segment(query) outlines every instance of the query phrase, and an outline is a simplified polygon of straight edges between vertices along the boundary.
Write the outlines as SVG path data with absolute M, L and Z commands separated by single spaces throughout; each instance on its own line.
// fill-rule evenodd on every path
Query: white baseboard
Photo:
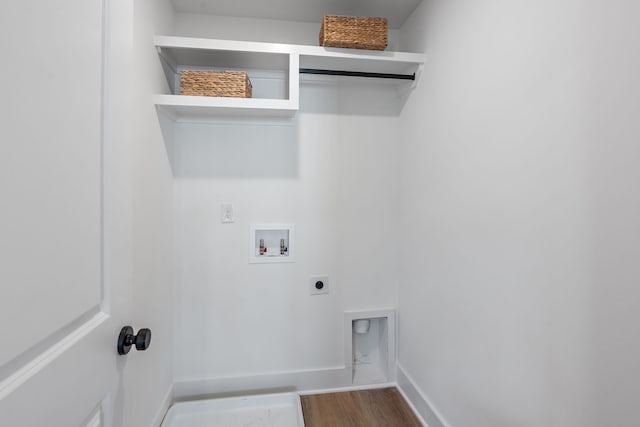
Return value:
M 181 401 L 205 398 L 226 397 L 237 395 L 259 394 L 289 392 L 302 392 L 314 390 L 341 389 L 352 386 L 350 373 L 343 367 L 312 370 L 292 371 L 236 377 L 224 377 L 205 379 L 179 380 L 174 383 L 174 397 L 176 401 Z
M 445 420 L 426 396 L 406 372 L 398 362 L 397 367 L 397 376 L 398 388 L 400 392 L 424 425 L 428 427 L 449 427 Z
M 161 424 L 168 410 L 173 403 L 174 399 L 174 385 L 172 384 L 167 391 L 163 399 L 160 407 L 150 427 L 160 427 Z
M 363 385 L 356 385 L 332 388 L 322 389 L 313 389 L 298 391 L 297 393 L 302 396 L 305 395 L 321 394 L 334 393 L 355 391 L 366 390 L 371 390 L 387 388 L 393 387 L 397 387 L 397 384 L 394 382 L 386 382 L 384 383 L 378 383 Z
M 302 395 L 309 394 L 348 391 L 392 387 L 396 386 L 415 414 L 426 427 L 448 427 L 446 422 L 400 364 L 397 364 L 397 383 L 393 382 L 356 386 L 351 383 L 351 374 L 343 367 L 329 368 L 314 370 L 292 371 L 234 377 L 225 377 L 176 381 L 169 391 L 161 409 L 157 416 L 153 427 L 158 427 L 171 404 L 176 401 L 182 401 L 256 394 L 270 394 L 288 392 L 295 392 Z

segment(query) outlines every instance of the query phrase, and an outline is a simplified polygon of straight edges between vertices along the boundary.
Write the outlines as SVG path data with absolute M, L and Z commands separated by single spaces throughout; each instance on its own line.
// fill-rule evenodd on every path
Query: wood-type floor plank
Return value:
M 332 393 L 301 396 L 302 408 L 306 427 L 421 427 L 422 425 L 396 388 L 379 389 Z

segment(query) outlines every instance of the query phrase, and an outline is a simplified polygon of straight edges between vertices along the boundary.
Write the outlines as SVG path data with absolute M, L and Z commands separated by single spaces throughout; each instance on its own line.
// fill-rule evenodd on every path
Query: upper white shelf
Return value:
M 157 106 L 165 109 L 178 118 L 186 116 L 214 116 L 220 114 L 245 114 L 247 110 L 257 114 L 267 114 L 292 115 L 298 108 L 300 75 L 299 68 L 305 68 L 372 73 L 397 74 L 409 74 L 418 73 L 424 63 L 424 55 L 414 53 L 383 51 L 370 51 L 287 44 L 208 39 L 170 36 L 155 36 L 155 43 L 163 63 L 172 95 L 158 95 L 155 101 Z M 187 68 L 202 68 L 248 70 L 251 77 L 251 70 L 275 70 L 284 74 L 288 79 L 283 89 L 281 98 L 260 98 L 242 99 L 193 97 L 179 95 L 178 80 L 179 70 Z M 406 80 L 399 80 L 398 83 L 409 84 Z M 256 91 L 254 86 L 254 96 L 261 91 Z

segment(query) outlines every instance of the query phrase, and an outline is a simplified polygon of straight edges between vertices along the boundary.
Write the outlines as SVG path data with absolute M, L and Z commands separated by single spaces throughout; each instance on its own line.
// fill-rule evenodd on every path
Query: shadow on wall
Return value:
M 637 118 L 640 107 L 640 87 L 637 77 L 640 72 L 640 54 L 637 43 L 640 33 L 636 18 L 640 12 L 640 4 L 636 2 L 620 2 L 613 10 L 607 2 L 589 3 L 590 30 L 595 24 L 608 31 L 588 32 L 589 38 L 585 43 L 589 47 L 588 78 L 586 97 L 588 131 L 586 133 L 590 204 L 589 209 L 591 228 L 588 323 L 589 344 L 586 363 L 591 374 L 586 405 L 592 421 L 589 425 L 640 426 L 640 414 L 637 409 L 640 390 L 640 343 L 638 336 L 640 329 L 640 244 L 640 193 L 637 186 L 640 181 L 640 123 Z
M 329 78 L 301 76 L 300 112 L 304 113 L 325 114 L 338 114 L 346 116 L 384 116 L 395 117 L 399 116 L 406 99 L 404 95 L 410 91 L 409 83 L 398 84 L 394 81 L 351 77 L 333 77 Z
M 175 123 L 175 140 L 179 141 L 174 162 L 174 176 L 179 177 L 229 178 L 292 178 L 298 176 L 298 129 L 297 118 L 287 121 L 261 123 L 240 120 L 236 121 L 191 123 Z
M 160 110 L 156 109 L 158 121 L 159 128 L 160 128 L 168 159 L 172 172 L 175 174 L 176 167 L 175 162 L 175 155 L 174 132 L 174 128 L 173 119 L 164 113 Z
M 230 118 L 208 121 L 188 121 L 171 124 L 162 112 L 158 113 L 164 140 L 170 159 L 175 177 L 252 179 L 259 178 L 294 178 L 299 177 L 300 123 L 317 123 L 308 116 L 319 114 L 331 119 L 319 128 L 317 137 L 340 137 L 341 117 L 398 117 L 403 104 L 402 90 L 394 84 L 352 78 L 348 84 L 324 81 L 307 82 L 301 87 L 300 110 L 292 119 L 240 118 L 234 119 Z

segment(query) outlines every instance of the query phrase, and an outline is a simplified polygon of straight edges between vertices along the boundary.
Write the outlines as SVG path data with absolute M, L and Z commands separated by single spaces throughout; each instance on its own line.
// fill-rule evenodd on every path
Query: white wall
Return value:
M 630 1 L 460 1 L 425 0 L 400 33 L 406 50 L 425 49 L 429 59 L 421 83 L 403 110 L 402 192 L 403 254 L 399 292 L 399 364 L 450 426 L 640 426 L 637 398 L 640 393 L 640 313 L 639 265 L 640 195 L 636 187 L 640 179 L 639 109 L 640 30 L 635 21 L 640 5 Z
M 145 327 L 152 329 L 151 347 L 145 352 L 132 351 L 127 357 L 125 373 L 125 402 L 129 419 L 122 425 L 147 426 L 161 419 L 167 404 L 172 383 L 173 315 L 172 287 L 174 278 L 173 246 L 173 177 L 168 154 L 172 151 L 171 132 L 165 132 L 167 138 L 163 138 L 161 125 L 167 126 L 166 119 L 157 114 L 151 99 L 152 94 L 165 93 L 167 84 L 153 41 L 155 33 L 168 33 L 172 31 L 173 10 L 168 1 L 136 0 L 134 11 L 133 58 L 132 111 L 135 115 L 131 152 L 133 212 L 133 307 L 131 323 L 135 330 Z
M 258 19 L 212 15 L 208 14 L 177 13 L 175 24 L 175 35 L 184 36 L 250 41 L 312 45 L 318 45 L 319 41 L 320 22 L 316 23 Z M 389 30 L 389 43 L 388 50 L 394 50 L 398 44 L 398 30 Z
M 176 216 L 175 229 L 177 268 L 175 305 L 175 380 L 184 381 L 343 367 L 343 312 L 347 310 L 395 306 L 396 295 L 397 181 L 398 140 L 395 132 L 399 111 L 395 91 L 392 86 L 352 85 L 339 86 L 322 83 L 307 83 L 302 85 L 300 113 L 290 123 L 245 120 L 208 123 L 189 122 L 176 124 L 176 163 L 175 176 Z M 248 236 L 250 223 L 296 223 L 296 264 L 248 264 Z M 326 274 L 330 275 L 330 295 L 309 296 L 309 275 Z M 220 224 L 220 203 L 233 202 L 237 221 L 232 224 Z M 260 27 L 243 28 L 252 40 L 262 40 Z M 187 22 L 181 21 L 182 28 L 189 27 Z

